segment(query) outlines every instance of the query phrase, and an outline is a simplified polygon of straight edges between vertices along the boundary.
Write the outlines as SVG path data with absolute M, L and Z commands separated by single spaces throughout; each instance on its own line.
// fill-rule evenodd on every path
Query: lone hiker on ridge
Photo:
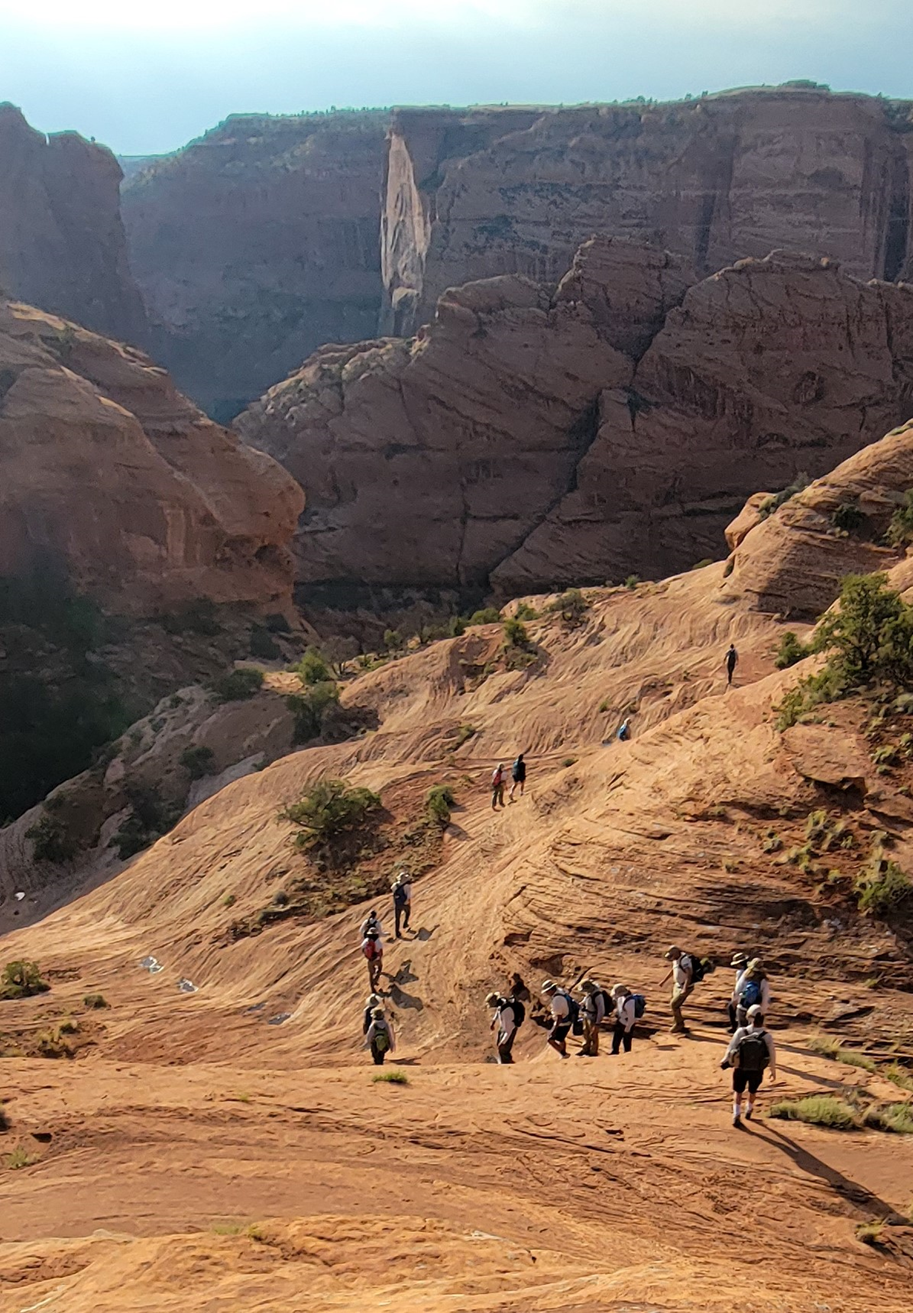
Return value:
M 511 769 L 511 775 L 512 781 L 508 796 L 508 801 L 513 803 L 515 791 L 519 785 L 520 793 L 520 797 L 524 796 L 525 791 L 526 771 L 526 764 L 524 760 L 524 753 L 520 753 L 514 762 Z
M 747 1025 L 738 1029 L 733 1036 L 721 1065 L 723 1069 L 733 1068 L 733 1127 L 740 1127 L 742 1114 L 741 1097 L 747 1088 L 747 1099 L 744 1110 L 745 1119 L 752 1119 L 758 1091 L 765 1071 L 769 1065 L 771 1085 L 776 1082 L 776 1050 L 772 1036 L 764 1027 L 764 1019 L 759 1006 L 755 1005 L 748 1009 Z
M 726 655 L 727 680 L 727 684 L 731 686 L 734 674 L 738 661 L 738 654 L 734 644 L 731 643 Z
M 369 1048 L 375 1065 L 383 1065 L 387 1053 L 395 1051 L 395 1038 L 393 1030 L 392 1021 L 386 1018 L 383 1007 L 375 1007 L 372 1012 L 372 1019 L 371 1024 L 366 1034 L 363 1047 Z

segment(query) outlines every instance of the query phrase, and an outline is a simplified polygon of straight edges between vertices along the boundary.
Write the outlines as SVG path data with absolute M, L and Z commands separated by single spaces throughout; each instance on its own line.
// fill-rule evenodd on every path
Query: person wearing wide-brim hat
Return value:
M 597 1057 L 599 1052 L 599 1029 L 606 1016 L 607 997 L 605 992 L 594 980 L 587 978 L 582 981 L 580 986 L 583 996 L 580 1007 L 583 1023 L 583 1044 L 577 1056 Z
M 490 992 L 485 999 L 486 1006 L 493 1008 L 490 1030 L 497 1028 L 496 1042 L 499 1065 L 513 1065 L 512 1049 L 517 1030 L 515 1006 L 512 999 L 502 996 L 495 992 Z
M 371 1022 L 365 1037 L 364 1047 L 370 1049 L 374 1065 L 383 1065 L 387 1054 L 393 1052 L 395 1048 L 395 1038 L 392 1021 L 386 1015 L 383 1007 L 378 1006 L 373 1009 Z
M 738 951 L 733 954 L 731 965 L 735 970 L 734 992 L 728 1004 L 729 1026 L 730 1033 L 734 1033 L 738 1026 L 736 1008 L 737 998 L 741 977 L 750 959 L 748 954 L 743 951 Z
M 378 1007 L 382 1007 L 383 1001 L 381 997 L 376 993 L 372 992 L 366 1001 L 363 1018 L 363 1035 L 367 1035 L 373 1016 L 374 1009 Z
M 673 1034 L 686 1034 L 687 1030 L 682 1011 L 683 1006 L 693 989 L 694 966 L 691 957 L 674 944 L 664 954 L 665 959 L 672 963 L 670 970 L 664 978 L 662 984 L 672 975 L 673 985 L 670 1003 L 673 1019 L 673 1023 L 670 1029 Z
M 752 958 L 747 964 L 738 979 L 734 993 L 738 1026 L 743 1029 L 747 1024 L 748 1012 L 755 1005 L 759 1006 L 762 1018 L 766 1017 L 772 999 L 770 983 L 760 958 Z

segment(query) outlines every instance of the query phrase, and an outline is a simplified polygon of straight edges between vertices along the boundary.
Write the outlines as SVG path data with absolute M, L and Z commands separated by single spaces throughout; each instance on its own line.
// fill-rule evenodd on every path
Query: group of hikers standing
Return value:
M 609 992 L 592 979 L 586 978 L 576 987 L 581 996 L 578 1001 L 572 992 L 549 979 L 543 982 L 541 993 L 546 998 L 549 1014 L 547 1044 L 563 1058 L 568 1058 L 567 1039 L 570 1034 L 583 1036 L 578 1057 L 598 1057 L 600 1027 L 612 1024 L 612 1055 L 631 1051 L 634 1028 L 637 1020 L 643 1015 L 646 1004 L 644 996 L 632 992 L 626 985 L 616 984 Z M 513 1063 L 512 1050 L 516 1035 L 526 1016 L 526 1005 L 531 1002 L 530 992 L 519 975 L 514 973 L 505 994 L 490 992 L 484 1001 L 493 1011 L 489 1028 L 496 1033 L 497 1061 L 502 1064 Z

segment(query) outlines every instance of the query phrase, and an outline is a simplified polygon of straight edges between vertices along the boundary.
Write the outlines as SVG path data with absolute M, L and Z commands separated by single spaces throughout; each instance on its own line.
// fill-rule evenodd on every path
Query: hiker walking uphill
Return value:
M 372 992 L 367 999 L 363 1016 L 363 1035 L 367 1035 L 369 1029 L 372 1021 L 374 1009 L 382 1006 L 382 1000 L 380 996 Z
M 401 872 L 391 888 L 392 892 L 394 910 L 395 938 L 402 938 L 401 925 L 403 930 L 408 929 L 411 907 L 411 882 L 406 872 Z
M 731 643 L 726 655 L 727 685 L 731 686 L 734 674 L 738 661 L 738 654 L 734 644 Z
M 721 1065 L 723 1069 L 732 1068 L 733 1106 L 733 1127 L 741 1127 L 743 1111 L 747 1120 L 751 1119 L 757 1103 L 757 1096 L 765 1070 L 769 1067 L 771 1084 L 776 1082 L 776 1050 L 772 1035 L 764 1028 L 764 1018 L 758 1005 L 754 1005 L 748 1009 L 746 1026 L 739 1028 L 733 1036 Z M 747 1097 L 743 1110 L 742 1097 L 747 1089 Z
M 496 810 L 498 806 L 504 808 L 504 792 L 506 779 L 503 763 L 499 763 L 495 770 L 493 771 L 491 779 L 491 787 L 492 793 L 491 802 L 492 810 Z
M 371 1024 L 367 1030 L 363 1047 L 370 1049 L 374 1065 L 383 1065 L 388 1052 L 392 1053 L 395 1049 L 395 1038 L 393 1030 L 392 1021 L 386 1017 L 382 1007 L 375 1007 L 372 1012 Z
M 599 1028 L 611 1007 L 606 992 L 593 979 L 585 979 L 581 985 L 583 997 L 580 1007 L 583 1024 L 583 1045 L 578 1056 L 598 1057 L 599 1039 Z
M 734 954 L 730 964 L 735 970 L 735 980 L 734 991 L 728 1005 L 729 1025 L 729 1030 L 732 1035 L 738 1027 L 736 1007 L 741 978 L 750 959 L 746 952 L 740 951 Z
M 670 1003 L 674 1022 L 670 1028 L 671 1033 L 688 1034 L 682 1011 L 682 1007 L 694 988 L 713 968 L 713 964 L 690 954 L 684 953 L 678 946 L 671 946 L 664 955 L 667 960 L 671 960 L 673 966 L 660 983 L 665 984 L 672 976 L 673 986 Z
M 511 769 L 511 775 L 512 781 L 508 796 L 508 801 L 513 803 L 515 791 L 519 787 L 521 797 L 525 794 L 526 771 L 526 765 L 524 759 L 524 754 L 520 753 L 514 762 Z
M 569 1058 L 566 1046 L 566 1039 L 578 1017 L 579 1011 L 578 1005 L 567 990 L 562 989 L 554 981 L 546 980 L 543 984 L 541 990 L 548 1000 L 552 1016 L 552 1024 L 548 1033 L 547 1043 L 563 1058 Z
M 519 1027 L 525 1018 L 525 1009 L 522 1002 L 513 998 L 506 998 L 493 992 L 486 996 L 486 1005 L 494 1009 L 490 1029 L 496 1031 L 497 1062 L 503 1065 L 513 1064 L 512 1047 Z
M 379 931 L 375 928 L 369 928 L 366 932 L 361 946 L 363 955 L 367 961 L 369 977 L 369 987 L 372 993 L 377 992 L 379 985 L 382 969 L 383 953 L 383 946 Z
M 639 1017 L 643 1015 L 645 1000 L 642 995 L 636 995 L 625 985 L 617 984 L 613 987 L 612 996 L 614 1007 L 614 1023 L 611 1053 L 618 1056 L 622 1045 L 625 1053 L 631 1052 L 635 1024 Z
M 766 1017 L 771 1001 L 771 989 L 769 980 L 760 960 L 756 958 L 748 962 L 743 971 L 737 978 L 733 999 L 736 1009 L 737 1027 L 746 1027 L 749 1010 L 756 1005 L 760 1008 L 762 1018 Z

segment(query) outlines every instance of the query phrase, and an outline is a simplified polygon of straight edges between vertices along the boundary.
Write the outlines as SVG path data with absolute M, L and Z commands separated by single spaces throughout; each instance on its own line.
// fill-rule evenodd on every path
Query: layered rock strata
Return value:
M 814 478 L 906 418 L 913 407 L 913 287 L 864 282 L 846 276 L 833 262 L 783 254 L 742 262 L 698 283 L 682 258 L 634 243 L 602 238 L 585 243 L 557 291 L 514 275 L 485 280 L 443 294 L 432 324 L 412 340 L 380 339 L 345 348 L 324 348 L 250 409 L 239 424 L 245 437 L 283 462 L 307 491 L 307 507 L 297 538 L 298 578 L 304 584 L 495 588 L 502 595 L 579 582 L 671 573 L 724 551 L 723 529 L 757 487 L 782 488 L 803 471 Z

